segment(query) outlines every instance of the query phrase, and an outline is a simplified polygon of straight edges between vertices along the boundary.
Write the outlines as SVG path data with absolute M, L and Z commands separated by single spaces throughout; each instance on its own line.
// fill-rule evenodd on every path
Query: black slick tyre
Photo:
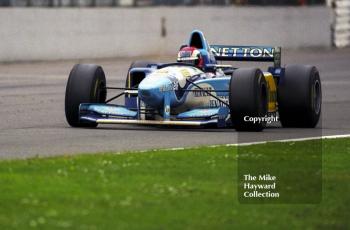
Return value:
M 321 112 L 322 96 L 320 76 L 318 71 L 315 66 L 301 65 L 286 65 L 284 76 L 280 79 L 278 87 L 278 109 L 281 123 L 283 127 L 289 127 L 312 128 L 316 126 L 319 120 Z
M 65 101 L 65 111 L 66 119 L 69 125 L 73 127 L 96 127 L 97 123 L 82 121 L 79 118 L 79 105 L 82 103 L 104 103 L 106 99 L 106 82 L 105 75 L 103 69 L 99 66 L 91 64 L 78 64 L 73 67 L 70 73 L 66 88 Z
M 262 121 L 253 123 L 249 118 L 259 117 L 261 118 L 267 116 L 268 94 L 267 84 L 264 76 L 261 70 L 257 68 L 240 68 L 235 70 L 234 70 L 231 78 L 229 87 L 230 91 L 229 96 L 229 101 L 231 118 L 234 128 L 238 131 L 261 131 L 266 127 L 266 122 Z

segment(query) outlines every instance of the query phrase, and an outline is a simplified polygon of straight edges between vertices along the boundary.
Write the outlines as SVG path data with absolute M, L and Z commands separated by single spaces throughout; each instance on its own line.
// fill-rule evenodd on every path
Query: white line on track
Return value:
M 246 146 L 258 144 L 263 144 L 277 142 L 294 142 L 311 140 L 326 139 L 330 139 L 343 138 L 350 137 L 350 134 L 345 134 L 341 135 L 331 135 L 325 136 L 309 137 L 303 138 L 285 139 L 279 140 L 263 141 L 255 142 L 239 143 L 231 144 L 217 145 L 213 145 L 207 146 L 207 147 L 212 148 L 226 146 L 228 147 L 233 146 Z M 160 150 L 165 151 L 173 151 L 189 149 L 193 149 L 202 147 L 206 147 L 205 146 L 201 146 L 197 147 L 179 147 L 173 148 L 159 149 L 153 150 L 156 151 Z

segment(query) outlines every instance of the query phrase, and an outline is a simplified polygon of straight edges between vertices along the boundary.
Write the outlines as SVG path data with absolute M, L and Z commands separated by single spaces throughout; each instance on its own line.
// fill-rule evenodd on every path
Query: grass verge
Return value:
M 348 194 L 350 190 L 350 138 L 344 139 L 318 140 L 290 143 L 272 143 L 240 147 L 245 148 L 246 152 L 262 151 L 269 152 L 283 149 L 281 160 L 286 159 L 286 154 L 293 154 L 293 149 L 307 146 L 318 141 L 322 141 L 323 153 L 323 194 L 321 203 L 312 205 L 274 204 L 239 204 L 237 196 L 237 147 L 198 148 L 174 151 L 151 151 L 143 153 L 82 155 L 32 159 L 0 161 L 0 229 L 232 229 L 236 228 L 263 229 L 299 228 L 304 229 L 347 229 L 350 225 L 349 214 L 350 198 Z

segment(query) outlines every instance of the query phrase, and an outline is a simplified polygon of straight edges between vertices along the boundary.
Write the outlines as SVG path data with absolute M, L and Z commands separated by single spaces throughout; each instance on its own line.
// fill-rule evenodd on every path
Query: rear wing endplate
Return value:
M 275 68 L 279 68 L 281 65 L 281 47 L 256 46 L 237 46 L 215 45 L 211 45 L 210 48 L 211 52 L 215 55 L 216 60 L 223 61 L 245 61 L 268 62 L 273 62 Z

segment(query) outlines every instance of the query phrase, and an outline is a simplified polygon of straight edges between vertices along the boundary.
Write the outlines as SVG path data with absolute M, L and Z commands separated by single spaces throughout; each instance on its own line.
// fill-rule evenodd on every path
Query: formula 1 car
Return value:
M 121 124 L 195 126 L 232 127 L 240 131 L 260 131 L 264 129 L 269 117 L 278 117 L 283 127 L 316 127 L 321 111 L 321 83 L 318 70 L 314 66 L 302 65 L 291 65 L 281 66 L 281 48 L 264 46 L 243 46 L 209 45 L 201 31 L 195 30 L 191 34 L 188 44 L 182 46 L 179 52 L 177 62 L 171 63 L 161 63 L 142 61 L 137 61 L 131 64 L 127 74 L 125 87 L 113 87 L 107 86 L 104 72 L 101 66 L 90 64 L 76 64 L 71 71 L 66 88 L 65 103 L 65 109 L 66 119 L 71 127 L 95 127 L 99 124 Z M 237 68 L 230 65 L 219 64 L 218 61 L 243 61 L 274 62 L 265 72 L 258 68 Z M 125 97 L 124 106 L 110 103 L 121 95 Z M 107 90 L 121 90 L 119 94 L 107 99 Z

